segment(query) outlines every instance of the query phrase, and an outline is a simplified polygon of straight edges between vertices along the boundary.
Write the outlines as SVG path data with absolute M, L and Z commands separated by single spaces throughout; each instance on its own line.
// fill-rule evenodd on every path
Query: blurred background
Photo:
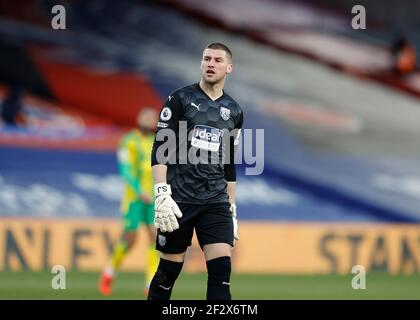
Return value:
M 233 256 L 234 279 L 232 289 L 233 297 L 247 299 L 420 298 L 420 75 L 418 58 L 420 47 L 420 1 L 338 0 L 293 1 L 273 0 L 158 0 L 84 1 L 0 0 L 0 269 L 0 298 L 57 298 L 98 299 L 96 284 L 99 273 L 119 235 L 121 225 L 119 207 L 123 184 L 118 174 L 115 150 L 120 137 L 134 126 L 137 110 L 149 106 L 159 110 L 171 91 L 199 80 L 201 52 L 209 42 L 226 43 L 234 53 L 234 69 L 225 88 L 242 106 L 245 115 L 244 128 L 264 130 L 264 172 L 256 176 L 245 175 L 246 163 L 238 168 L 238 213 L 241 237 Z M 174 299 L 205 298 L 205 265 L 201 251 L 195 242 L 188 252 L 183 274 L 174 291 Z M 124 263 L 115 291 L 115 298 L 141 299 L 144 256 L 147 240 L 140 232 L 140 242 Z M 62 264 L 68 272 L 67 290 L 51 290 L 51 267 Z M 360 264 L 368 271 L 366 291 L 351 288 L 352 268 Z M 356 5 L 363 5 L 366 10 L 366 28 L 354 30 L 351 23 L 359 13 L 351 10 Z M 55 4 L 65 7 L 65 29 L 52 29 Z

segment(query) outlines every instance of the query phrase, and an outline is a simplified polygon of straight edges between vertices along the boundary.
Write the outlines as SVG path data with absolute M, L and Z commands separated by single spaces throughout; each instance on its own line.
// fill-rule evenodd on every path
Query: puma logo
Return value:
M 196 105 L 194 102 L 191 102 L 191 106 L 192 106 L 196 108 L 197 108 L 198 112 L 199 110 L 200 112 L 199 107 L 201 104 Z
M 166 287 L 165 287 L 161 285 L 158 286 L 162 288 L 165 290 L 169 291 L 170 290 L 172 286 Z

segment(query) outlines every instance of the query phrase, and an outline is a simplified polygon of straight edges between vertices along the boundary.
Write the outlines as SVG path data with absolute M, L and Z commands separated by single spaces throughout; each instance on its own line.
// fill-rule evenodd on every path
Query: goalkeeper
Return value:
M 159 229 L 155 248 L 161 252 L 159 265 L 151 284 L 148 300 L 169 300 L 176 280 L 182 269 L 187 249 L 190 245 L 194 230 L 205 257 L 208 275 L 206 298 L 210 300 L 230 300 L 231 252 L 234 245 L 234 240 L 238 240 L 236 206 L 236 169 L 234 161 L 235 146 L 239 145 L 240 132 L 243 122 L 243 111 L 237 102 L 223 90 L 227 75 L 232 72 L 232 53 L 226 45 L 219 43 L 211 43 L 204 50 L 201 62 L 201 78 L 199 82 L 176 90 L 171 93 L 161 111 L 152 153 L 152 166 L 155 183 L 155 226 Z
M 121 206 L 121 210 L 123 215 L 123 230 L 121 238 L 114 248 L 112 256 L 110 260 L 103 270 L 101 276 L 99 284 L 99 290 L 103 295 L 108 296 L 112 294 L 112 286 L 115 274 L 130 250 L 134 245 L 136 241 L 138 229 L 143 222 L 146 225 L 148 233 L 150 246 L 148 248 L 145 269 L 145 295 L 147 296 L 150 283 L 157 268 L 159 260 L 159 256 L 157 252 L 154 248 L 154 241 L 156 237 L 156 229 L 153 224 L 154 215 L 153 181 L 150 158 L 154 137 L 155 124 L 157 120 L 157 114 L 155 110 L 151 108 L 144 108 L 139 113 L 137 119 L 138 127 L 127 134 L 123 137 L 119 145 L 117 155 L 119 170 L 125 185 Z

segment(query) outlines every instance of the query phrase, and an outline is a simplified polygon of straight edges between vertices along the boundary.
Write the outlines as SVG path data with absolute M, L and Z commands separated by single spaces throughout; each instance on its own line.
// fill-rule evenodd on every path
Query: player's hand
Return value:
M 236 204 L 231 204 L 230 209 L 230 210 L 232 214 L 233 223 L 234 231 L 234 238 L 235 240 L 239 240 L 238 231 L 238 224 L 236 210 Z
M 171 196 L 171 188 L 169 184 L 163 183 L 159 183 L 154 186 L 155 200 L 155 213 L 154 224 L 156 228 L 160 229 L 161 232 L 172 232 L 180 227 L 177 218 L 182 218 L 182 213 L 178 206 Z
M 147 204 L 151 203 L 152 199 L 150 195 L 146 192 L 142 192 L 139 196 L 140 200 Z

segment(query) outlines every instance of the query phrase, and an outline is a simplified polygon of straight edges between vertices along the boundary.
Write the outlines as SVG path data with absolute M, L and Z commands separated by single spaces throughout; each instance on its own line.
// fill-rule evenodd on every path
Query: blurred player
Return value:
M 136 241 L 137 231 L 142 222 L 146 225 L 151 244 L 148 248 L 145 271 L 145 295 L 148 295 L 148 288 L 152 278 L 157 268 L 159 257 L 158 253 L 154 248 L 153 244 L 156 237 L 156 229 L 153 224 L 154 216 L 153 180 L 150 159 L 154 136 L 155 124 L 157 120 L 157 113 L 154 109 L 148 108 L 144 108 L 139 113 L 137 119 L 138 127 L 123 137 L 119 145 L 117 155 L 120 173 L 124 181 L 125 187 L 124 193 L 121 205 L 121 209 L 123 216 L 123 232 L 120 241 L 116 244 L 111 258 L 109 262 L 102 272 L 99 285 L 99 289 L 102 294 L 107 296 L 112 294 L 112 285 L 115 275 L 123 260 Z
M 158 236 L 156 240 L 156 247 L 161 253 L 160 263 L 150 286 L 148 300 L 169 300 L 174 284 L 182 268 L 186 250 L 191 244 L 194 229 L 205 256 L 208 274 L 207 289 L 207 300 L 220 299 L 230 300 L 231 251 L 234 245 L 234 239 L 238 240 L 235 199 L 236 187 L 236 170 L 233 158 L 234 145 L 238 143 L 239 136 L 243 121 L 243 113 L 240 107 L 223 89 L 227 75 L 232 72 L 232 52 L 222 43 L 212 43 L 204 50 L 201 63 L 201 77 L 200 82 L 174 91 L 169 97 L 162 109 L 152 153 L 153 176 L 156 184 L 154 188 L 155 200 L 155 225 L 158 229 Z M 161 152 L 168 146 L 168 142 L 158 139 L 158 135 L 172 131 L 176 137 L 175 153 L 176 163 L 165 162 Z M 198 153 L 205 155 L 204 160 L 198 163 L 191 161 L 190 156 Z M 188 139 L 180 133 L 185 129 L 188 133 Z M 180 148 L 184 141 L 187 148 Z M 225 153 L 228 148 L 229 156 Z
M 405 37 L 401 35 L 401 36 L 397 37 L 393 43 L 391 48 L 392 60 L 392 65 L 394 74 L 399 76 L 404 75 L 410 74 L 416 70 L 416 53 L 414 45 Z

